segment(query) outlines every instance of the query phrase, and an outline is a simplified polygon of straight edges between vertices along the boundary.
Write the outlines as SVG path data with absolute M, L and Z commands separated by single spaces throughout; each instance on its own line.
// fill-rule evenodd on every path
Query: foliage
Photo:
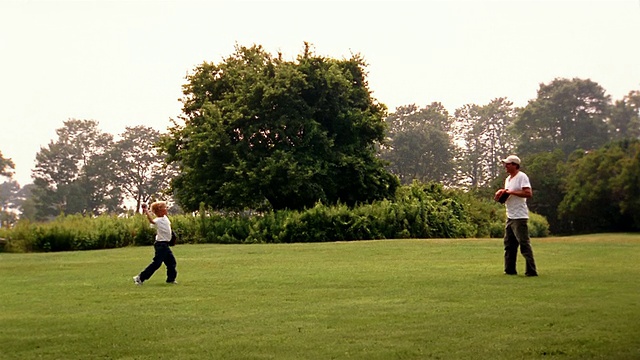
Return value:
M 640 138 L 640 90 L 631 91 L 621 100 L 616 101 L 611 111 L 611 119 L 610 121 L 612 137 L 613 140 Z
M 609 141 L 609 130 L 606 121 L 610 107 L 610 98 L 599 84 L 592 81 L 575 78 L 570 80 L 558 78 L 547 84 L 541 84 L 536 99 L 530 101 L 523 111 L 513 124 L 514 130 L 519 136 L 518 143 L 518 154 L 527 155 L 553 151 L 559 148 L 566 157 L 575 150 L 595 150 Z
M 47 219 L 62 213 L 73 214 L 77 213 L 92 214 L 96 215 L 108 211 L 114 211 L 120 202 L 119 188 L 115 186 L 107 165 L 106 153 L 113 141 L 113 135 L 102 133 L 98 128 L 98 122 L 93 120 L 80 120 L 70 119 L 64 122 L 64 126 L 56 130 L 58 137 L 57 141 L 52 140 L 46 148 L 41 148 L 36 155 L 36 165 L 33 174 L 35 188 L 33 191 L 38 219 Z
M 105 249 L 121 247 L 129 245 L 142 245 L 154 243 L 155 230 L 151 229 L 147 220 L 141 215 L 129 218 L 120 218 L 116 216 L 103 215 L 96 217 L 90 217 L 76 214 L 72 215 L 60 216 L 53 220 L 45 223 L 33 223 L 26 220 L 19 221 L 15 227 L 5 232 L 6 238 L 14 250 L 21 249 L 22 251 L 49 252 L 83 250 Z
M 481 237 L 502 238 L 505 234 L 506 212 L 504 205 L 498 203 L 493 200 L 495 188 L 502 187 L 502 185 L 491 188 L 488 187 L 475 189 L 467 193 L 463 193 L 462 196 L 467 197 L 469 206 L 465 206 L 465 210 L 470 214 L 469 218 L 473 221 L 476 228 L 476 237 Z M 531 237 L 546 237 L 550 235 L 549 224 L 545 216 L 536 213 L 530 209 L 528 225 L 529 227 L 529 233 Z
M 143 126 L 126 127 L 126 128 L 112 148 L 109 153 L 113 172 L 121 189 L 129 198 L 134 200 L 136 204 L 134 211 L 138 212 L 142 203 L 146 203 L 152 200 L 168 200 L 165 192 L 169 187 L 169 182 L 176 174 L 174 167 L 164 165 L 164 157 L 154 148 L 160 137 L 160 133 L 152 128 Z
M 163 167 L 164 157 L 154 151 L 155 142 L 159 139 L 159 133 L 151 128 L 142 126 L 128 127 L 120 136 L 120 140 L 114 142 L 113 135 L 104 133 L 99 130 L 97 121 L 71 119 L 64 122 L 64 126 L 56 130 L 59 138 L 40 150 L 36 157 L 37 163 L 34 171 L 33 206 L 36 212 L 35 216 L 37 220 L 51 219 L 61 214 L 76 214 L 95 215 L 125 212 L 122 206 L 124 198 L 133 199 L 137 206 L 150 199 L 163 199 L 167 196 L 163 192 L 168 186 L 168 180 L 175 173 L 171 167 Z
M 197 211 L 201 202 L 212 209 L 304 209 L 320 201 L 331 204 L 341 202 L 351 205 L 383 199 L 394 193 L 399 180 L 384 170 L 382 162 L 375 157 L 374 144 L 383 140 L 385 107 L 371 98 L 365 77 L 365 63 L 358 55 L 346 60 L 329 59 L 311 54 L 308 43 L 303 53 L 294 62 L 272 57 L 259 46 L 249 48 L 237 46 L 235 52 L 220 64 L 204 63 L 196 68 L 184 88 L 182 125 L 175 124 L 160 143 L 169 156 L 168 161 L 180 165 L 180 173 L 172 182 L 173 194 L 185 211 Z
M 529 211 L 529 219 L 528 224 L 530 237 L 546 237 L 550 235 L 549 224 L 547 220 L 544 216 Z
M 621 140 L 607 145 L 595 151 L 574 154 L 574 158 L 568 163 L 568 173 L 565 178 L 566 184 L 566 194 L 559 206 L 559 216 L 566 222 L 571 225 L 572 232 L 583 233 L 609 231 L 640 231 L 640 140 Z
M 563 183 L 565 176 L 566 169 L 565 156 L 559 148 L 551 152 L 547 152 L 531 155 L 523 158 L 523 170 L 529 177 L 533 187 L 534 196 L 527 200 L 528 207 L 534 212 L 544 216 L 549 221 L 550 233 L 557 234 L 567 233 L 568 230 L 565 224 L 559 219 L 558 212 L 558 206 L 563 199 L 565 194 Z
M 497 203 L 493 200 L 494 190 L 487 188 L 477 188 L 465 193 L 458 193 L 462 201 L 465 205 L 465 210 L 468 214 L 468 217 L 473 224 L 476 230 L 474 237 L 482 238 L 489 237 L 503 237 L 506 218 L 504 205 Z
M 0 186 L 0 227 L 9 226 L 15 223 L 17 219 L 17 214 L 10 210 L 15 208 L 17 199 L 16 195 L 20 188 L 19 184 L 15 181 L 11 179 L 13 175 L 13 169 L 15 169 L 15 165 L 11 159 L 7 159 L 3 157 L 2 152 L 0 152 L 0 177 L 4 177 L 8 178 L 8 181 L 4 181 Z
M 0 176 L 11 178 L 13 174 L 13 169 L 15 169 L 15 165 L 11 159 L 4 158 L 1 151 L 0 152 Z
M 166 186 L 179 164 L 181 172 L 171 184 L 180 204 L 190 204 L 186 210 L 199 213 L 198 222 L 188 216 L 175 218 L 184 224 L 184 242 L 290 242 L 296 228 L 305 230 L 308 223 L 331 223 L 339 237 L 368 238 L 392 236 L 398 224 L 385 217 L 398 205 L 394 195 L 400 181 L 407 186 L 414 180 L 467 189 L 485 199 L 504 181 L 497 159 L 517 149 L 534 187 L 535 196 L 528 202 L 531 210 L 548 220 L 548 231 L 555 234 L 638 228 L 639 191 L 634 186 L 637 170 L 630 154 L 618 155 L 609 152 L 597 159 L 591 155 L 609 139 L 628 140 L 631 148 L 640 131 L 640 90 L 634 90 L 613 105 L 601 86 L 590 80 L 560 78 L 539 86 L 538 95 L 524 109 L 514 108 L 506 98 L 495 99 L 485 106 L 469 104 L 457 109 L 452 118 L 438 101 L 420 109 L 416 104 L 399 107 L 382 122 L 387 108 L 372 98 L 366 82 L 365 63 L 358 54 L 347 60 L 328 59 L 311 54 L 308 44 L 295 62 L 269 55 L 260 47 L 237 47 L 235 53 L 219 64 L 205 63 L 195 69 L 184 88 L 184 126 L 175 124 L 168 135 L 143 126 L 128 127 L 115 143 L 112 135 L 99 132 L 96 121 L 70 119 L 57 131 L 58 138 L 38 152 L 34 181 L 20 190 L 7 181 L 0 190 L 1 222 L 14 226 L 18 217 L 32 221 L 52 219 L 63 214 L 97 215 L 123 213 L 133 214 L 141 202 L 170 198 Z M 503 225 L 495 217 L 495 203 L 472 200 L 465 210 L 477 236 L 498 236 Z M 364 208 L 393 223 L 391 230 L 356 213 Z M 10 177 L 15 164 L 0 153 L 0 175 Z M 421 235 L 416 229 L 403 228 L 396 236 Z M 123 197 L 135 199 L 135 209 L 123 209 Z M 413 216 L 419 230 L 425 216 L 408 212 L 401 215 Z M 183 214 L 178 204 L 171 203 L 171 215 Z M 322 231 L 303 235 L 321 240 Z M 599 166 L 582 163 L 595 159 Z M 257 213 L 241 213 L 248 207 Z M 599 211 L 588 211 L 594 205 Z
M 16 204 L 20 213 L 20 219 L 24 219 L 32 221 L 36 221 L 36 213 L 37 213 L 35 200 L 33 196 L 33 190 L 35 189 L 35 185 L 31 183 L 32 184 L 27 184 L 21 188 L 19 190 L 16 195 L 17 199 Z
M 456 141 L 461 143 L 461 153 L 457 161 L 459 165 L 458 169 L 460 173 L 459 185 L 467 186 L 473 188 L 486 186 L 503 172 L 498 159 L 503 158 L 510 153 L 514 146 L 514 139 L 507 129 L 517 114 L 517 110 L 513 108 L 513 103 L 504 98 L 497 98 L 484 106 L 474 105 L 466 105 L 455 111 L 455 125 L 454 129 Z
M 351 208 L 345 204 L 329 205 L 318 203 L 312 208 L 304 210 L 284 210 L 261 213 L 229 212 L 225 213 L 209 210 L 202 205 L 197 215 L 182 215 L 170 216 L 172 227 L 178 235 L 179 243 L 282 243 L 321 242 L 408 238 L 443 238 L 502 237 L 504 233 L 505 208 L 488 198 L 480 199 L 475 194 L 447 189 L 438 183 L 422 184 L 415 182 L 410 186 L 404 186 L 400 188 L 394 200 L 383 200 Z M 154 230 L 150 228 L 144 216 L 138 214 L 128 218 L 103 215 L 95 217 L 76 215 L 61 216 L 48 223 L 19 222 L 15 232 L 8 230 L 6 236 L 14 249 L 21 248 L 25 251 L 51 251 L 84 250 L 148 244 L 153 242 Z M 545 220 L 532 219 L 532 236 L 548 236 L 548 225 Z
M 414 105 L 405 106 L 397 108 L 395 113 L 389 115 L 385 120 L 388 126 L 387 144 L 380 147 L 380 157 L 389 163 L 388 169 L 399 177 L 402 184 L 409 185 L 415 180 L 425 183 L 434 181 L 449 185 L 453 183 L 452 178 L 454 174 L 453 158 L 455 157 L 456 147 L 450 134 L 452 119 L 441 103 L 434 103 L 421 109 Z
M 17 181 L 13 180 L 9 180 L 11 181 L 6 181 L 0 184 L 0 226 L 9 226 L 15 223 L 17 219 L 17 214 L 11 209 L 17 209 L 19 200 L 18 194 L 20 187 Z
M 0 239 L 4 240 L 0 244 L 0 251 L 13 252 L 23 252 L 32 251 L 32 245 L 35 232 L 29 220 L 22 220 L 22 219 L 16 222 L 11 228 L 5 227 L 0 228 Z

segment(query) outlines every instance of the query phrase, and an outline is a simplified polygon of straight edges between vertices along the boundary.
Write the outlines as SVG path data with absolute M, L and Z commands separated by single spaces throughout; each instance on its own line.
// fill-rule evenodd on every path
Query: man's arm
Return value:
M 507 190 L 507 193 L 511 195 L 514 195 L 520 197 L 527 198 L 531 198 L 533 195 L 532 190 L 530 187 L 526 187 L 519 190 Z

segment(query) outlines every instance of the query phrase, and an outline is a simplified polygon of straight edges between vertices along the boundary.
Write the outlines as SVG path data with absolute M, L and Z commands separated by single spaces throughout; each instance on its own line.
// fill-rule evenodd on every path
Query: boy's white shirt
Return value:
M 507 217 L 510 219 L 529 219 L 529 214 L 525 198 L 513 195 L 511 195 L 505 203 L 506 207 Z M 531 188 L 531 185 L 528 176 L 520 171 L 512 178 L 510 174 L 505 181 L 505 189 L 510 190 L 519 191 L 525 188 Z
M 156 237 L 156 241 L 161 242 L 161 241 L 168 242 L 171 240 L 171 224 L 167 216 L 161 216 L 163 217 L 158 217 L 153 220 L 154 224 L 150 225 L 156 228 L 157 232 Z

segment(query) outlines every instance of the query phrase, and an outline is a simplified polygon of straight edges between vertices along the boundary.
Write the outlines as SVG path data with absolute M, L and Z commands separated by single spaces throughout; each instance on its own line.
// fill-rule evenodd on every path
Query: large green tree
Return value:
M 609 132 L 608 117 L 610 109 L 610 98 L 600 85 L 588 79 L 568 79 L 558 78 L 547 84 L 540 84 L 536 99 L 530 100 L 518 118 L 514 122 L 515 133 L 519 136 L 517 148 L 520 155 L 550 152 L 560 148 L 567 157 L 575 150 L 595 150 L 609 141 Z
M 298 209 L 311 206 L 317 201 L 352 204 L 384 198 L 394 194 L 399 180 L 384 169 L 383 163 L 375 156 L 375 144 L 384 140 L 384 117 L 386 108 L 372 98 L 366 79 L 365 62 L 357 55 L 341 60 L 314 55 L 307 44 L 295 61 L 285 61 L 281 55 L 273 57 L 260 46 L 245 47 L 237 46 L 235 52 L 219 64 L 205 62 L 195 69 L 184 88 L 182 124 L 176 123 L 161 144 L 169 156 L 167 161 L 178 163 L 181 172 L 172 182 L 174 197 L 185 210 L 197 210 L 201 203 L 213 208 L 237 209 L 246 208 Z
M 434 103 L 421 109 L 414 104 L 399 107 L 384 120 L 388 126 L 388 138 L 386 144 L 381 146 L 380 153 L 382 159 L 388 161 L 390 171 L 398 176 L 403 184 L 410 184 L 414 179 L 425 183 L 433 181 L 451 185 L 454 172 L 453 162 L 456 152 L 456 147 L 450 134 L 452 119 L 445 108 L 439 103 Z

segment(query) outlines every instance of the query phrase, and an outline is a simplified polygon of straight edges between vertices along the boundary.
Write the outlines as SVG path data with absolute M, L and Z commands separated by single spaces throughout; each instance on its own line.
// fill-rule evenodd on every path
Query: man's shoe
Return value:
M 137 275 L 133 277 L 133 280 L 136 285 L 139 285 L 137 286 L 143 285 L 143 281 L 140 279 L 139 275 Z
M 167 281 L 167 284 L 173 284 L 177 285 L 179 283 L 176 281 Z
M 505 275 L 517 275 L 517 272 L 504 272 Z
M 525 276 L 530 277 L 535 277 L 539 275 L 536 273 L 526 273 Z

